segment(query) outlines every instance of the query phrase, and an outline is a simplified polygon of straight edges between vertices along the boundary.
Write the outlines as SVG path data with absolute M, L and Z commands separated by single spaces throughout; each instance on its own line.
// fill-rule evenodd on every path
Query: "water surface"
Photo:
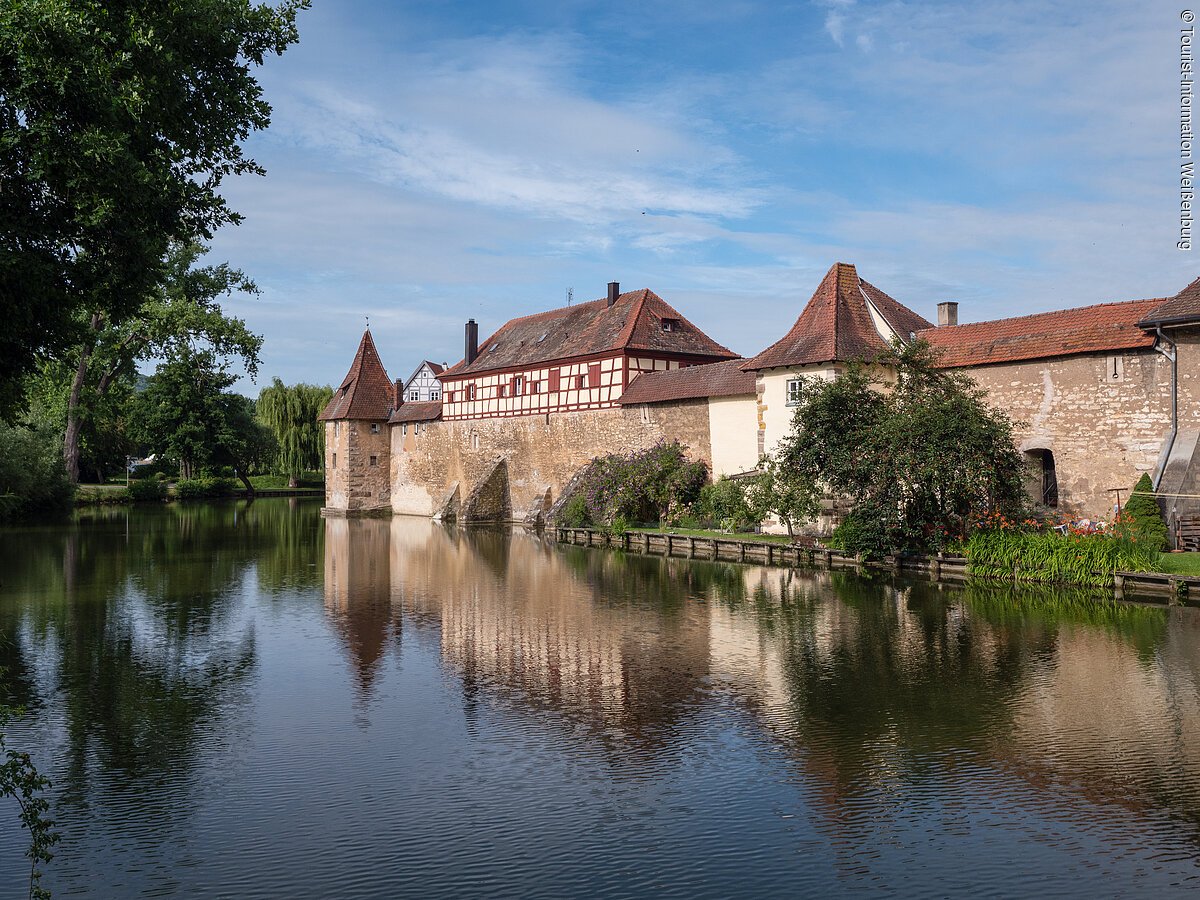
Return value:
M 649 558 L 552 544 L 524 532 L 454 531 L 420 519 L 324 521 L 310 501 L 259 502 L 90 511 L 71 526 L 0 531 L 0 654 L 4 699 L 30 711 L 8 734 L 53 778 L 54 812 L 64 837 L 45 879 L 55 896 L 318 897 L 630 896 L 709 897 L 826 894 L 1186 894 L 1200 886 L 1200 618 L 1195 610 L 1096 604 L 1080 596 L 1001 589 L 960 589 L 882 577 Z M 23 896 L 23 835 L 9 804 L 0 801 L 0 896 Z

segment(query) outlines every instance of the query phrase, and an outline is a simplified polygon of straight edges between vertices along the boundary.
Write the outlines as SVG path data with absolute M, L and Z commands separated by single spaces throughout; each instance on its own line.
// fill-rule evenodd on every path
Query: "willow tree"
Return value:
M 324 430 L 316 418 L 333 395 L 332 387 L 326 386 L 320 387 L 307 384 L 286 385 L 276 376 L 272 384 L 262 390 L 257 402 L 257 416 L 275 435 L 279 447 L 277 466 L 279 473 L 288 475 L 290 487 L 296 487 L 302 473 L 306 470 L 322 469 L 324 452 Z

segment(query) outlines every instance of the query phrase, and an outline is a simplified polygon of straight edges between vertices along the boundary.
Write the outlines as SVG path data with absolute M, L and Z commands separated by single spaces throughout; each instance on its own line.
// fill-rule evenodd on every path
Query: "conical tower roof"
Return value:
M 891 333 L 907 340 L 910 334 L 932 326 L 930 322 L 859 277 L 854 265 L 840 262 L 833 265 L 792 327 L 784 337 L 741 366 L 748 371 L 778 367 L 790 367 L 869 358 L 886 349 Z
M 349 372 L 317 420 L 371 420 L 386 421 L 393 408 L 393 387 L 376 349 L 369 328 L 364 333 Z

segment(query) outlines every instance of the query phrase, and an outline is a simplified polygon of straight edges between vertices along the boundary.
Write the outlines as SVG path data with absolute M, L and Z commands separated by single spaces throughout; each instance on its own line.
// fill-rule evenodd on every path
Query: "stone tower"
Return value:
M 390 441 L 387 421 L 395 406 L 394 389 L 379 356 L 368 328 L 364 333 L 349 371 L 318 419 L 325 422 L 325 458 L 326 502 L 323 515 L 390 515 Z

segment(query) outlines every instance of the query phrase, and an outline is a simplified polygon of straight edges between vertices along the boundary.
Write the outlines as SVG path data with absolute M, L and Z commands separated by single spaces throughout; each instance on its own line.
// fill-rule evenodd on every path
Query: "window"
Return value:
M 335 437 L 340 435 L 340 422 L 336 421 L 334 423 L 334 433 Z
M 378 466 L 378 457 L 375 455 L 371 455 L 369 458 L 369 465 L 373 467 Z
M 787 380 L 786 389 L 786 406 L 799 406 L 801 387 L 803 379 L 799 378 L 796 378 Z
M 648 405 L 641 405 L 641 419 L 643 423 L 650 423 L 650 413 Z
M 576 377 L 576 389 L 581 390 L 586 389 L 587 385 L 587 375 L 580 375 Z
M 408 432 L 407 423 L 403 423 L 405 424 L 402 424 L 402 429 L 401 431 L 402 435 L 406 436 Z
M 678 320 L 671 318 L 663 318 L 661 321 L 662 332 L 671 332 L 677 329 Z
M 497 390 L 497 397 L 503 398 L 507 396 L 507 385 L 500 385 Z
M 380 434 L 380 425 L 377 423 L 372 423 L 370 427 L 370 434 Z
M 476 384 L 472 384 L 468 386 L 467 393 L 467 399 L 471 401 L 476 399 Z
M 332 465 L 335 469 L 337 466 L 337 454 L 335 451 L 332 455 Z
M 513 380 L 513 392 L 514 396 L 518 396 L 524 394 L 524 381 L 523 376 L 515 376 Z
M 477 433 L 472 433 L 471 439 L 472 443 L 472 449 L 479 450 L 479 437 Z
M 540 382 L 536 381 L 532 381 L 530 384 L 530 394 L 536 394 L 540 393 Z
M 435 401 L 440 399 L 440 392 L 435 389 L 430 391 L 430 400 Z
M 409 401 L 420 401 L 420 394 L 419 390 L 410 390 L 408 397 Z

